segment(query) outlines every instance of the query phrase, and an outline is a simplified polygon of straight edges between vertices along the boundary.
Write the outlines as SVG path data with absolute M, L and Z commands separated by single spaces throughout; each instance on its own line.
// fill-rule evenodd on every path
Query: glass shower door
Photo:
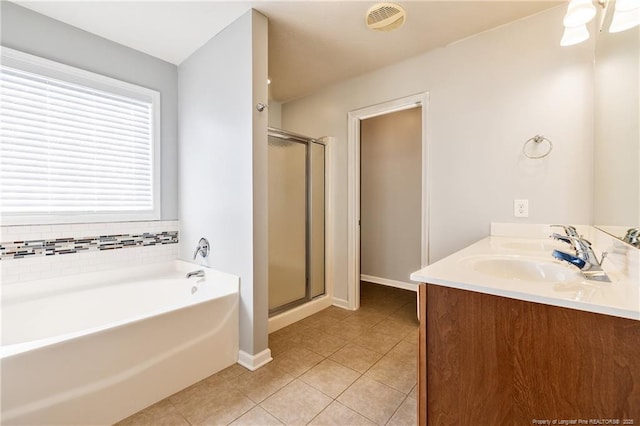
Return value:
M 306 218 L 307 214 L 307 186 L 306 171 L 307 157 L 305 144 L 269 136 L 268 140 L 269 184 L 268 207 L 269 221 L 269 312 L 307 298 L 307 242 Z
M 268 142 L 268 191 L 269 273 L 269 313 L 272 315 L 301 304 L 325 293 L 325 146 L 319 142 L 278 131 L 270 131 Z

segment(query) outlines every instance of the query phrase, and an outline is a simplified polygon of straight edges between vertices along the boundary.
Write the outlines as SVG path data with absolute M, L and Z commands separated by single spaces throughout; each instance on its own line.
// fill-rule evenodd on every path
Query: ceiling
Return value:
M 524 1 L 514 0 L 492 1 L 477 0 L 473 1 L 396 1 L 407 10 L 406 24 L 397 31 L 386 33 L 376 32 L 366 29 L 364 16 L 374 1 L 213 1 L 31 1 L 13 0 L 17 4 L 95 34 L 177 65 L 216 34 L 252 7 L 269 18 L 269 76 L 272 82 L 270 89 L 271 98 L 283 102 L 302 97 L 338 81 L 357 76 L 399 61 L 558 5 L 564 1 Z

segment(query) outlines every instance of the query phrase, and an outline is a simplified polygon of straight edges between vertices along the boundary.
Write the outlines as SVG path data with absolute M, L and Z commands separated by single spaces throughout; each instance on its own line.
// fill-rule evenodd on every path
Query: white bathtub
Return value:
M 0 421 L 1 425 L 24 424 L 33 425 L 62 424 L 94 425 L 114 423 L 236 362 L 238 357 L 239 278 L 189 263 L 178 261 L 170 263 L 123 269 L 118 271 L 77 275 L 69 278 L 18 283 L 2 286 L 2 329 L 0 354 L 1 370 L 1 412 Z M 205 269 L 205 278 L 185 278 L 186 272 Z

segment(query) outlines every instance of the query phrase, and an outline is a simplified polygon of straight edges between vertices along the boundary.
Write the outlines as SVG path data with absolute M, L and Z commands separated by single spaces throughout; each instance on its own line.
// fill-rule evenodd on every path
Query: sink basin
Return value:
M 546 282 L 554 283 L 570 281 L 581 280 L 581 275 L 578 270 L 574 270 L 569 266 L 565 266 L 546 259 L 525 258 L 518 256 L 479 256 L 461 260 L 464 267 L 472 269 L 477 272 L 500 279 L 517 280 L 521 281 Z

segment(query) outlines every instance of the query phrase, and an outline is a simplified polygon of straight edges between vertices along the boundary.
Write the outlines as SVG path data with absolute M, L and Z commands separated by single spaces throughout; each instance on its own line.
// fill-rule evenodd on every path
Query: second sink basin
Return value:
M 572 281 L 581 279 L 581 275 L 577 270 L 573 270 L 566 266 L 544 259 L 526 258 L 518 256 L 478 256 L 461 260 L 464 267 L 470 268 L 477 272 L 497 278 L 504 279 L 525 281 L 550 282 L 561 282 Z

